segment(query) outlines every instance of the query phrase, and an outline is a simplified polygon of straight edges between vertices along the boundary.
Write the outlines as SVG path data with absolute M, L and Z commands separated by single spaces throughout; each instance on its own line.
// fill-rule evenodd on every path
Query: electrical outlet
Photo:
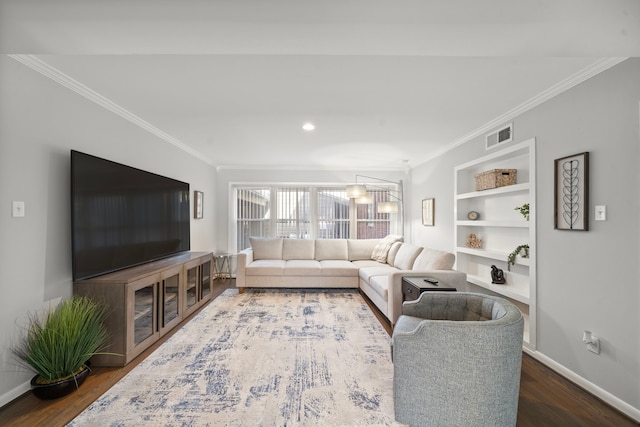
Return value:
M 583 343 L 585 343 L 588 351 L 590 351 L 596 354 L 600 354 L 600 342 L 599 338 L 595 336 L 589 331 L 585 330 L 583 334 Z

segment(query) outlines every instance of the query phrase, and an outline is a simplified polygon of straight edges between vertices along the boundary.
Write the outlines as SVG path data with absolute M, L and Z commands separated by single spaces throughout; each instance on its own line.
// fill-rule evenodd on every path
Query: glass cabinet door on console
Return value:
M 199 266 L 195 266 L 192 268 L 188 268 L 186 278 L 186 312 L 190 312 L 196 305 L 198 301 L 198 298 Z
M 127 308 L 126 312 L 129 320 L 126 324 L 126 363 L 145 349 L 151 343 L 158 339 L 159 334 L 157 330 L 157 320 L 158 276 L 150 278 L 146 278 L 129 284 L 127 288 Z
M 181 304 L 181 277 L 182 267 L 180 266 L 167 271 L 163 272 L 159 284 L 159 294 L 161 310 L 159 318 L 159 330 L 161 336 L 179 323 L 182 319 L 181 313 L 182 309 Z
M 185 263 L 186 278 L 185 291 L 185 308 L 183 316 L 185 317 L 192 313 L 211 297 L 212 283 L 212 274 L 213 258 L 211 254 L 203 256 Z
M 209 261 L 202 264 L 200 271 L 200 281 L 201 285 L 199 299 L 204 300 L 210 296 L 212 288 L 212 261 Z

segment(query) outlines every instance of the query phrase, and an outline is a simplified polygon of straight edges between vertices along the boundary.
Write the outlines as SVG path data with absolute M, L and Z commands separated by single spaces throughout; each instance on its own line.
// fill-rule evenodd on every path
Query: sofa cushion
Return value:
M 308 239 L 283 239 L 283 248 L 282 259 L 287 260 L 314 260 L 315 254 L 315 244 L 314 240 Z
M 371 267 L 363 267 L 359 269 L 359 277 L 366 282 L 369 283 L 372 276 L 380 276 L 387 275 L 392 272 L 398 270 L 392 266 L 386 265 L 375 266 Z
M 352 263 L 348 261 L 344 260 L 324 260 L 319 262 L 321 269 L 321 276 L 343 276 L 358 277 L 358 267 Z
M 420 253 L 424 249 L 421 247 L 406 243 L 403 243 L 398 250 L 394 260 L 393 266 L 394 266 L 401 270 L 411 270 L 413 266 L 415 260 Z
M 315 241 L 315 260 L 348 260 L 348 254 L 347 239 L 319 239 Z
M 245 271 L 247 276 L 281 276 L 284 274 L 285 260 L 266 260 L 258 260 L 254 261 L 247 266 Z
M 250 237 L 250 243 L 253 250 L 253 260 L 259 260 L 261 259 L 282 260 L 283 238 L 268 238 Z
M 389 265 L 375 261 L 371 260 L 357 260 L 352 262 L 357 268 L 369 267 L 381 267 L 383 266 L 390 267 Z
M 395 242 L 390 248 L 388 253 L 386 262 L 390 265 L 393 265 L 399 249 L 402 246 L 403 242 Z
M 425 247 L 415 260 L 413 266 L 413 270 L 449 270 L 452 268 L 455 261 L 455 255 L 451 253 Z
M 348 258 L 350 261 L 359 260 L 367 260 L 371 259 L 374 247 L 379 243 L 381 239 L 348 239 Z
M 397 235 L 388 235 L 376 244 L 371 255 L 371 259 L 380 262 L 386 262 L 389 250 L 394 243 L 402 240 L 402 237 Z
M 285 261 L 284 276 L 317 276 L 321 274 L 321 266 L 319 262 L 315 260 L 289 260 Z
M 379 295 L 386 301 L 388 301 L 388 292 L 389 274 L 386 275 L 372 276 L 369 282 L 369 286 Z

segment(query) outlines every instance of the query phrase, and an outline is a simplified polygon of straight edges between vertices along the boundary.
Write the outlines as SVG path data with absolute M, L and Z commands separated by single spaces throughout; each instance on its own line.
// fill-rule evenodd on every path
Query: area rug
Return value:
M 389 337 L 360 295 L 356 290 L 248 290 L 242 294 L 230 288 L 213 301 L 179 331 L 71 422 L 69 426 L 140 426 L 144 425 L 183 426 L 393 426 L 393 368 L 390 358 Z

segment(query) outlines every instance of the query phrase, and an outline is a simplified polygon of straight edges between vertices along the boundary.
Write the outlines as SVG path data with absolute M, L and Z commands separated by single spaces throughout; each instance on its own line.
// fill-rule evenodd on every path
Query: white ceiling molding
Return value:
M 171 144 L 181 150 L 215 167 L 216 166 L 211 159 L 206 156 L 144 120 L 62 72 L 36 57 L 32 55 L 16 54 L 10 54 L 8 56 L 61 85 L 77 93 L 98 105 L 130 122 L 146 131 Z
M 422 165 L 465 143 L 466 143 L 477 137 L 485 134 L 493 130 L 499 126 L 514 119 L 518 116 L 534 108 L 598 74 L 628 59 L 627 57 L 614 57 L 612 58 L 603 58 L 595 62 L 591 65 L 558 83 L 507 112 L 464 136 L 452 142 L 441 149 L 436 151 L 426 160 L 415 167 Z

